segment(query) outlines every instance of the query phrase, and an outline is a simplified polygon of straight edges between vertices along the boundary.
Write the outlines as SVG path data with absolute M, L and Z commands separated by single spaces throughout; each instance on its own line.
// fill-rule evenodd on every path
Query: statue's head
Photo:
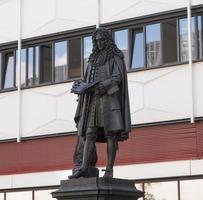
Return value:
M 93 63 L 97 56 L 102 50 L 103 53 L 104 51 L 106 55 L 104 61 L 104 62 L 110 59 L 116 55 L 117 55 L 122 58 L 123 58 L 123 54 L 122 53 L 117 47 L 112 37 L 111 31 L 109 29 L 105 28 L 101 27 L 103 28 L 97 28 L 94 32 L 92 36 L 93 47 L 92 52 L 92 53 L 89 58 L 89 62 Z
M 107 49 L 114 43 L 111 35 L 111 31 L 105 28 L 97 28 L 93 34 L 92 38 L 93 42 L 93 45 L 96 51 L 98 51 L 102 50 Z

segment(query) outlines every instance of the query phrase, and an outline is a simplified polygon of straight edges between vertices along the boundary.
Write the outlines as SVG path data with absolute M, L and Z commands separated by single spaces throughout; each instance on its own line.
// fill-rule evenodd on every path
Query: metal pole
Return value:
M 96 28 L 99 28 L 101 20 L 101 0 L 98 0 L 97 3 L 97 9 L 98 13 L 97 18 Z
M 18 46 L 18 55 L 17 72 L 17 88 L 18 104 L 18 131 L 17 142 L 20 142 L 22 129 L 22 113 L 21 115 L 22 109 L 22 105 L 21 83 L 21 44 L 22 28 L 22 0 L 19 0 L 19 27 L 18 25 L 19 29 Z
M 194 99 L 193 82 L 193 71 L 192 54 L 192 37 L 191 20 L 191 2 L 192 1 L 188 0 L 187 10 L 187 14 L 188 30 L 188 47 L 189 63 L 189 79 L 190 89 L 189 87 L 190 91 L 190 122 L 193 123 L 194 123 Z

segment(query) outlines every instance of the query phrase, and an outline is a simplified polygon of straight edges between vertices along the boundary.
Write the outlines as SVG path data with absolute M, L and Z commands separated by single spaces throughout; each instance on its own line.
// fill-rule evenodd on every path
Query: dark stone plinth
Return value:
M 109 178 L 78 178 L 80 179 L 63 180 L 58 190 L 54 192 L 52 192 L 52 197 L 57 199 L 58 200 L 136 200 L 144 195 L 145 194 L 141 191 L 137 190 L 134 185 L 134 181 L 130 180 L 121 179 Z

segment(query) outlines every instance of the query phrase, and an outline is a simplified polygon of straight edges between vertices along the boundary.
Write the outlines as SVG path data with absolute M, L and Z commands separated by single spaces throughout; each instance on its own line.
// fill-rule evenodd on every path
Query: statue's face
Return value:
M 105 39 L 100 35 L 102 34 L 97 34 L 96 37 L 96 43 L 99 50 L 103 50 L 105 46 Z

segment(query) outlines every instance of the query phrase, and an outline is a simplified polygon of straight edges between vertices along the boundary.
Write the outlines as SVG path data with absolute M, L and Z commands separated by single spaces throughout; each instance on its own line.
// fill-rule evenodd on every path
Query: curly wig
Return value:
M 116 55 L 123 59 L 125 57 L 120 49 L 119 50 L 113 39 L 111 33 L 111 31 L 105 28 L 98 28 L 93 32 L 92 39 L 93 47 L 92 52 L 89 58 L 89 62 L 92 64 L 93 64 L 98 55 L 100 51 L 97 46 L 96 37 L 99 34 L 103 39 L 104 37 L 104 50 L 106 53 L 106 57 L 104 61 L 105 62 L 109 60 L 115 56 Z

